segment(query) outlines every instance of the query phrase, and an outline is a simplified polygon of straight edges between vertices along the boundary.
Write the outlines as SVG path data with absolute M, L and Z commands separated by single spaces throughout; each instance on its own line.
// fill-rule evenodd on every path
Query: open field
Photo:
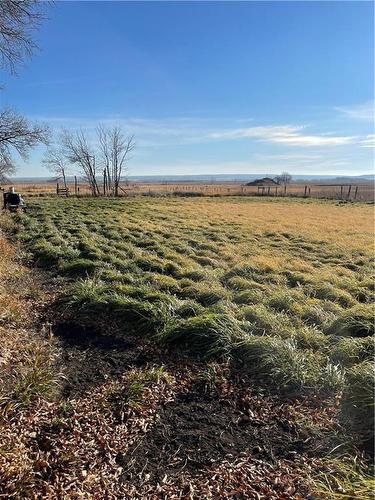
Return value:
M 15 235 L 32 260 L 56 287 L 45 314 L 54 336 L 62 341 L 59 367 L 63 372 L 59 395 L 32 411 L 32 432 L 41 437 L 37 444 L 29 445 L 26 437 L 19 446 L 27 459 L 25 477 L 19 471 L 20 485 L 43 492 L 88 497 L 105 492 L 111 499 L 129 495 L 133 498 L 227 498 L 236 491 L 248 498 L 304 498 L 313 491 L 319 498 L 339 498 L 342 491 L 350 493 L 342 498 L 370 498 L 372 484 L 359 465 L 372 444 L 373 330 L 373 208 L 369 205 L 325 201 L 235 197 L 195 198 L 62 199 L 49 197 L 31 200 L 28 212 L 6 220 L 8 233 Z M 54 344 L 44 343 L 43 351 L 55 355 Z M 13 454 L 13 468 L 21 467 L 17 461 Z
M 138 182 L 121 183 L 120 196 L 161 195 L 180 195 L 221 196 L 261 196 L 284 197 L 284 196 L 351 200 L 362 201 L 374 201 L 375 195 L 373 182 L 339 184 L 306 182 L 293 183 L 287 186 L 286 191 L 284 186 L 258 188 L 254 186 L 247 186 L 239 182 L 211 183 L 187 182 L 144 183 Z M 52 182 L 34 183 L 16 183 L 16 189 L 27 196 L 40 196 L 56 194 L 56 183 Z M 83 196 L 90 195 L 89 185 L 79 181 L 77 185 L 78 195 Z M 74 183 L 69 183 L 68 186 L 71 194 L 75 193 Z M 0 187 L 7 189 L 10 185 L 4 185 Z

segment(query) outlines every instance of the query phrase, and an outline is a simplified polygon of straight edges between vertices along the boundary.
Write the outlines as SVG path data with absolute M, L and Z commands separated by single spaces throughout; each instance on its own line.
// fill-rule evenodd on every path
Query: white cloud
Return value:
M 367 101 L 367 102 L 351 106 L 345 107 L 337 107 L 334 109 L 350 118 L 358 120 L 374 121 L 374 101 Z
M 283 143 L 295 146 L 335 146 L 353 143 L 356 138 L 352 136 L 309 135 L 305 135 L 300 132 L 305 128 L 303 126 L 284 125 L 280 126 L 269 126 L 231 129 L 215 132 L 208 135 L 209 138 L 227 140 L 245 138 L 255 138 L 264 141 L 274 143 Z
M 306 133 L 307 126 L 290 124 L 231 128 L 225 127 L 222 119 L 223 126 L 218 125 L 217 121 L 212 119 L 185 117 L 168 117 L 157 119 L 134 117 L 125 118 L 120 116 L 113 115 L 104 117 L 60 117 L 38 118 L 49 122 L 57 130 L 62 127 L 73 130 L 81 128 L 87 131 L 89 136 L 94 139 L 96 125 L 100 123 L 111 125 L 117 124 L 123 126 L 124 130 L 135 135 L 139 146 L 143 148 L 151 148 L 167 146 L 178 146 L 190 144 L 210 143 L 212 141 L 231 141 L 248 139 L 266 143 L 308 149 L 315 147 L 325 148 L 357 144 L 363 147 L 371 147 L 371 136 L 340 135 L 326 133 L 322 134 Z
M 363 138 L 360 142 L 361 147 L 368 148 L 375 148 L 375 134 L 369 134 L 371 135 L 367 135 L 364 139 Z
M 356 138 L 355 136 L 330 136 L 308 135 L 291 135 L 289 136 L 275 138 L 273 142 L 285 143 L 290 145 L 299 146 L 336 146 L 349 144 L 353 143 Z
M 208 134 L 208 137 L 214 139 L 229 139 L 252 138 L 265 138 L 272 139 L 277 137 L 281 137 L 286 135 L 295 133 L 304 127 L 299 127 L 287 125 L 281 126 L 264 126 L 244 128 L 231 129 L 221 130 Z

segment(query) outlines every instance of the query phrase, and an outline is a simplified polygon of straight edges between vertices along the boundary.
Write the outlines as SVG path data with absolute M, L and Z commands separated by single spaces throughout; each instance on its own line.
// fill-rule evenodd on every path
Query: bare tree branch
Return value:
M 81 131 L 74 133 L 67 131 L 63 131 L 62 140 L 64 155 L 70 162 L 79 166 L 83 174 L 90 186 L 93 195 L 97 197 L 100 193 L 96 175 L 96 159 L 94 150 L 89 145 L 85 134 L 81 129 Z
M 15 172 L 15 166 L 13 158 L 15 152 L 26 161 L 30 149 L 41 143 L 48 144 L 49 130 L 47 126 L 42 124 L 31 124 L 28 120 L 11 109 L 7 108 L 0 112 L 0 177 Z
M 135 143 L 134 136 L 126 136 L 120 126 L 114 126 L 113 128 L 107 129 L 102 125 L 98 125 L 97 132 L 99 143 L 100 155 L 106 175 L 108 187 L 114 196 L 118 196 L 119 188 L 121 177 L 126 168 L 127 163 L 130 159 L 130 154 L 135 148 Z
M 62 177 L 63 179 L 65 189 L 67 189 L 67 181 L 66 177 L 68 172 L 69 166 L 66 159 L 62 148 L 50 147 L 47 151 L 43 162 L 51 172 L 57 174 L 58 178 Z
M 45 16 L 44 13 L 46 2 L 42 2 L 35 0 L 0 0 L 0 66 L 4 69 L 8 69 L 12 74 L 16 74 L 16 66 L 21 63 L 24 59 L 30 58 L 33 53 L 37 48 L 37 45 L 33 39 L 33 31 L 37 29 Z
M 282 172 L 281 175 L 276 176 L 275 179 L 279 184 L 285 185 L 290 184 L 292 180 L 292 176 L 287 172 Z

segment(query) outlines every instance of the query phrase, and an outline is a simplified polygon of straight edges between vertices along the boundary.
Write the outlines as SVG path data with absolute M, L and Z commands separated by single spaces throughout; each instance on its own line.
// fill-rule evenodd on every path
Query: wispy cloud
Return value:
M 253 138 L 272 143 L 282 143 L 294 146 L 336 146 L 354 143 L 357 137 L 353 136 L 314 135 L 306 135 L 301 132 L 306 128 L 303 126 L 283 125 L 281 126 L 269 126 L 231 129 L 219 131 L 209 134 L 210 138 L 215 139 L 228 140 L 246 138 Z
M 363 139 L 360 141 L 360 145 L 361 147 L 370 148 L 375 148 L 375 134 L 371 134 L 369 135 L 368 135 Z
M 334 109 L 350 118 L 355 120 L 374 121 L 374 101 L 369 101 L 351 106 L 337 107 Z
M 72 130 L 83 128 L 92 138 L 98 123 L 109 125 L 117 124 L 136 136 L 139 145 L 146 148 L 159 147 L 163 146 L 195 144 L 226 141 L 249 140 L 266 143 L 300 148 L 306 148 L 310 150 L 315 147 L 325 148 L 349 145 L 359 145 L 363 147 L 371 147 L 371 136 L 349 135 L 340 135 L 332 133 L 309 133 L 307 125 L 294 125 L 290 124 L 243 127 L 236 127 L 236 122 L 232 121 L 233 127 L 224 126 L 228 123 L 221 119 L 221 123 L 215 120 L 195 117 L 168 117 L 157 119 L 137 117 L 125 117 L 113 115 L 102 117 L 37 117 L 43 121 L 48 121 L 55 129 L 64 128 Z

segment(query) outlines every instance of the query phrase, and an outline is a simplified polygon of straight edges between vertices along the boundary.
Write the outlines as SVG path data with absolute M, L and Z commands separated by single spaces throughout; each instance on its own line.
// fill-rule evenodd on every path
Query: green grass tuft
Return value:
M 329 327 L 326 332 L 329 334 L 341 336 L 364 337 L 374 335 L 374 306 L 369 304 L 362 304 L 344 311 Z
M 374 435 L 374 397 L 375 375 L 373 363 L 369 362 L 363 362 L 355 365 L 346 372 L 346 381 L 342 396 L 340 416 L 342 421 L 360 435 L 363 441 L 370 445 L 373 443 Z
M 159 340 L 167 345 L 180 347 L 189 352 L 204 358 L 229 356 L 233 341 L 237 338 L 241 336 L 241 330 L 240 323 L 234 318 L 228 315 L 211 313 L 178 321 L 174 324 L 172 324 L 159 336 Z

